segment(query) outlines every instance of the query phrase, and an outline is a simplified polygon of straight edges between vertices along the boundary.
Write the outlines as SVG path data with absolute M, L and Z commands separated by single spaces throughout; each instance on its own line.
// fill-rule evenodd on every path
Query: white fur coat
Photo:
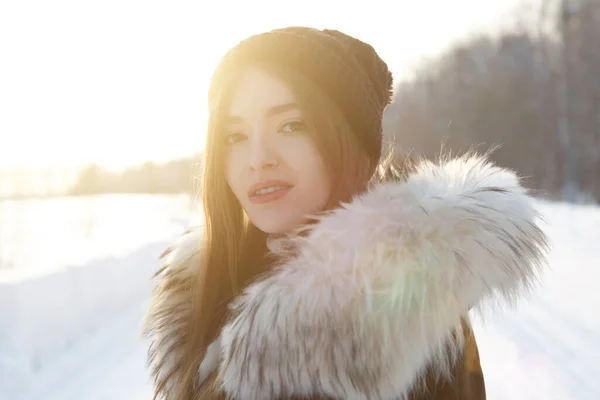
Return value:
M 485 299 L 514 300 L 530 289 L 544 260 L 546 238 L 540 227 L 534 203 L 513 172 L 497 167 L 478 157 L 466 157 L 437 163 L 422 162 L 405 181 L 380 184 L 342 207 L 322 217 L 306 237 L 293 239 L 299 252 L 248 287 L 231 305 L 232 313 L 218 340 L 211 346 L 198 373 L 199 381 L 217 367 L 218 382 L 231 399 L 246 400 L 284 398 L 289 395 L 320 395 L 338 399 L 404 399 L 419 380 L 426 366 L 433 365 L 442 373 L 449 370 L 448 343 L 452 343 L 451 334 L 466 313 Z M 180 290 L 183 283 L 201 267 L 201 231 L 191 231 L 165 258 L 166 267 L 148 316 L 146 332 L 151 339 L 150 362 L 157 377 L 164 376 L 182 356 L 177 344 L 181 339 L 183 321 L 190 316 L 189 296 Z M 461 344 L 458 340 L 453 349 L 459 352 Z M 168 384 L 177 384 L 174 377 Z

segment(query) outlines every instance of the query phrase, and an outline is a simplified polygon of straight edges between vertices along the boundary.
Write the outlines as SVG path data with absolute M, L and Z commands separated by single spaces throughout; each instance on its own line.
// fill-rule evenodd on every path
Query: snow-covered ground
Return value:
M 151 390 L 145 365 L 145 343 L 139 337 L 141 322 L 151 289 L 150 275 L 158 265 L 156 258 L 171 239 L 186 226 L 193 215 L 186 200 L 174 196 L 172 200 L 140 199 L 121 207 L 120 216 L 94 236 L 90 234 L 85 240 L 78 236 L 65 243 L 67 233 L 44 236 L 38 232 L 37 240 L 44 238 L 47 245 L 33 259 L 39 260 L 53 248 L 66 249 L 75 245 L 87 249 L 77 255 L 79 261 L 88 257 L 89 262 L 76 267 L 58 268 L 56 259 L 47 261 L 51 269 L 44 272 L 32 267 L 20 274 L 15 268 L 0 270 L 0 391 L 0 400 L 151 399 Z M 541 203 L 540 207 L 546 215 L 553 248 L 550 257 L 552 270 L 543 277 L 543 285 L 515 311 L 495 312 L 483 323 L 476 317 L 475 326 L 490 400 L 542 399 L 547 400 L 596 400 L 600 398 L 600 271 L 600 246 L 596 243 L 600 233 L 600 208 Z M 120 296 L 111 302 L 105 297 L 114 293 L 106 290 L 118 280 L 122 281 L 116 293 Z M 28 298 L 39 289 L 38 304 L 44 304 L 40 311 L 33 308 L 37 300 Z M 69 341 L 56 340 L 58 332 L 69 332 Z M 26 321 L 39 311 L 42 323 Z M 71 290 L 69 297 L 60 297 L 60 291 Z M 8 258 L 4 258 L 4 265 L 17 265 Z M 8 236 L 2 236 L 0 246 L 4 246 Z M 114 268 L 108 263 L 118 263 L 122 268 Z M 89 245 L 105 239 L 105 244 Z M 93 287 L 96 297 L 87 293 Z M 144 230 L 143 234 L 135 236 L 137 230 Z M 137 251 L 125 252 L 126 246 Z M 68 276 L 58 280 L 53 275 Z M 115 199 L 106 200 L 114 205 Z M 142 240 L 134 242 L 132 236 Z
M 25 276 L 51 273 L 69 266 L 87 265 L 88 261 L 111 257 L 124 257 L 148 243 L 167 240 L 177 234 L 188 223 L 190 216 L 198 207 L 191 197 L 186 195 L 105 195 L 23 200 L 0 200 L 0 279 L 6 279 L 9 275 L 21 279 Z
M 526 301 L 519 305 L 516 311 L 496 312 L 485 324 L 477 323 L 476 330 L 490 400 L 512 399 L 577 400 L 600 400 L 600 247 L 597 242 L 600 237 L 600 208 L 589 206 L 573 206 L 562 204 L 541 204 L 542 209 L 548 222 L 547 226 L 552 242 L 553 248 L 549 256 L 551 271 L 543 277 L 543 285 Z

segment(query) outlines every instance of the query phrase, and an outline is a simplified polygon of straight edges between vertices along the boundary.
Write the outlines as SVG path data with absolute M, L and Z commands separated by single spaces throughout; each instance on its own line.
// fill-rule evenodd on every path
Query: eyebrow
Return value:
M 299 108 L 296 102 L 290 102 L 292 103 L 287 103 L 274 106 L 270 108 L 266 111 L 265 116 L 269 118 L 287 111 L 294 110 Z M 227 123 L 236 123 L 243 122 L 243 118 L 236 116 L 227 116 Z

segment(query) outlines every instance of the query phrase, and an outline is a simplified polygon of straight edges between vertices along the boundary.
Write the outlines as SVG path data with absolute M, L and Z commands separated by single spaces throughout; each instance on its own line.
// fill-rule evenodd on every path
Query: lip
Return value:
M 251 186 L 248 191 L 248 197 L 251 202 L 255 204 L 262 204 L 274 201 L 279 199 L 285 196 L 294 186 L 290 183 L 285 181 L 279 180 L 265 180 Z M 255 192 L 262 189 L 267 188 L 274 186 L 282 186 L 286 188 L 277 191 L 262 195 L 255 195 Z

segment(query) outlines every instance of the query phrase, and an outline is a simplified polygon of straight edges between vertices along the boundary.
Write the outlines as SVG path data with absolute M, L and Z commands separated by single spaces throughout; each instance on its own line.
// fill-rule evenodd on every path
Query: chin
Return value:
M 284 234 L 288 232 L 292 229 L 293 225 L 283 224 L 279 221 L 256 221 L 252 220 L 253 224 L 259 229 L 264 232 L 268 234 Z
M 289 232 L 301 225 L 304 221 L 300 219 L 296 218 L 286 218 L 283 216 L 276 216 L 259 216 L 255 218 L 250 217 L 250 219 L 255 226 L 262 231 L 268 234 L 284 234 Z

